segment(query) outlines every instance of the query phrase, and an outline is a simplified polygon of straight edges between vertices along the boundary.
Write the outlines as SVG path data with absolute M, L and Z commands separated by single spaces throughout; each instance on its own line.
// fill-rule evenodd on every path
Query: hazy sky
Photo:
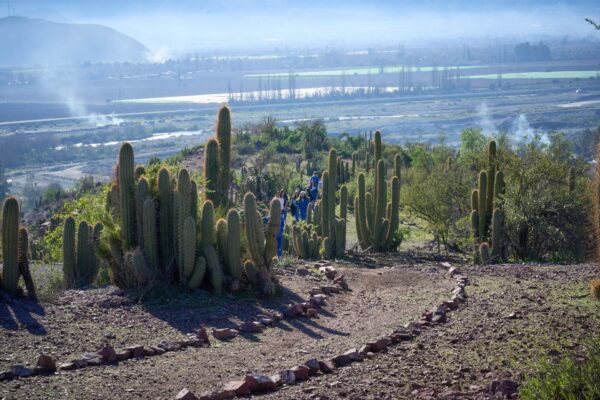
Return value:
M 460 0 L 398 1 L 234 0 L 197 0 L 69 1 L 11 0 L 14 14 L 71 22 L 99 23 L 107 25 L 134 37 L 156 52 L 168 52 L 197 49 L 222 49 L 260 47 L 264 48 L 309 46 L 333 44 L 357 47 L 372 44 L 391 44 L 470 37 L 484 38 L 509 36 L 535 40 L 545 35 L 580 37 L 584 36 L 597 37 L 584 18 L 600 19 L 600 0 L 548 1 L 537 0 L 475 1 Z M 4 2 L 6 15 L 7 0 L 0 0 L 0 5 Z

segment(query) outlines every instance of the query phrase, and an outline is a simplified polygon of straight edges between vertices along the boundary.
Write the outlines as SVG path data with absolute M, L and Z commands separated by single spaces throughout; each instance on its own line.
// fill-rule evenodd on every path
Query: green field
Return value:
M 585 71 L 551 71 L 507 73 L 502 75 L 502 79 L 584 79 L 596 77 L 600 77 L 600 71 L 594 71 L 589 70 Z M 487 74 L 483 75 L 475 75 L 464 77 L 471 79 L 498 79 L 498 74 Z
M 425 66 L 421 67 L 409 66 L 387 66 L 382 69 L 377 67 L 342 68 L 326 70 L 318 70 L 298 72 L 294 73 L 294 76 L 299 78 L 322 77 L 349 75 L 364 75 L 386 73 L 400 73 L 404 67 L 406 71 L 411 68 L 413 72 L 430 72 L 436 67 L 440 72 L 445 68 L 451 69 L 453 70 L 457 68 L 462 69 L 460 70 L 479 68 L 485 68 L 485 66 L 457 66 L 441 67 Z M 263 74 L 251 74 L 243 76 L 246 78 L 274 77 L 288 77 L 290 73 L 286 72 L 285 73 Z

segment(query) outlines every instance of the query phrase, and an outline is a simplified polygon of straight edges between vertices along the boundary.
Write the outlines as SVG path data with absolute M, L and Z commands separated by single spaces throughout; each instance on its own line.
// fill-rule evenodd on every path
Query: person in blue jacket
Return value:
M 316 202 L 317 201 L 318 193 L 318 187 L 315 185 L 311 183 L 312 185 L 309 190 L 310 197 L 310 201 L 312 202 Z
M 281 214 L 280 224 L 277 236 L 276 238 L 277 242 L 277 256 L 280 257 L 282 256 L 283 248 L 282 250 L 284 234 L 286 215 L 285 211 L 282 210 L 282 216 Z
M 305 191 L 302 191 L 299 198 L 297 202 L 298 209 L 300 216 L 300 220 L 305 221 L 306 221 L 307 217 L 307 211 L 309 203 L 309 199 L 307 198 L 306 193 Z
M 310 179 L 310 183 L 309 186 L 313 186 L 317 188 L 318 188 L 319 182 L 320 182 L 319 178 L 317 174 L 317 171 L 314 171 L 313 174 Z

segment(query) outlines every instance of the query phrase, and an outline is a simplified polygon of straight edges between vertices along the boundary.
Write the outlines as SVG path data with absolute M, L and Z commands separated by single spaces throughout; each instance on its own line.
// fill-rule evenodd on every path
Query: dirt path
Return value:
M 274 373 L 312 358 L 337 354 L 389 331 L 394 327 L 416 319 L 423 310 L 447 298 L 453 286 L 445 270 L 431 264 L 399 265 L 399 260 L 387 260 L 388 267 L 369 269 L 338 266 L 338 270 L 345 275 L 352 291 L 332 296 L 318 319 L 301 318 L 281 321 L 276 326 L 256 335 L 245 334 L 226 343 L 214 340 L 211 348 L 192 348 L 155 357 L 122 362 L 116 365 L 95 367 L 59 373 L 53 376 L 41 376 L 0 383 L 0 397 L 38 399 L 46 398 L 77 399 L 133 398 L 170 399 L 184 386 L 198 393 L 220 386 L 226 381 L 241 377 L 250 372 Z M 26 303 L 14 302 L 0 310 L 0 342 L 10 344 L 0 347 L 0 369 L 15 363 L 34 362 L 41 351 L 55 356 L 59 362 L 68 361 L 87 351 L 95 351 L 104 343 L 110 343 L 116 348 L 137 344 L 156 346 L 163 339 L 176 340 L 201 327 L 231 327 L 266 310 L 281 309 L 282 305 L 305 298 L 308 289 L 323 283 L 312 276 L 302 277 L 283 270 L 280 279 L 287 289 L 281 297 L 267 301 L 257 301 L 241 296 L 218 299 L 202 294 L 169 299 L 162 305 L 133 303 L 114 288 L 81 292 L 69 291 L 56 303 L 36 309 Z
M 600 307 L 588 294 L 589 280 L 599 273 L 598 267 L 594 265 L 549 266 L 512 265 L 483 268 L 460 267 L 466 270 L 472 283 L 468 288 L 469 300 L 467 306 L 452 314 L 448 323 L 427 330 L 412 342 L 392 348 L 386 353 L 295 386 L 288 387 L 264 397 L 276 399 L 481 399 L 493 398 L 484 389 L 494 380 L 521 381 L 527 374 L 535 372 L 534 362 L 543 356 L 556 357 L 570 353 L 583 352 L 590 339 L 600 337 Z

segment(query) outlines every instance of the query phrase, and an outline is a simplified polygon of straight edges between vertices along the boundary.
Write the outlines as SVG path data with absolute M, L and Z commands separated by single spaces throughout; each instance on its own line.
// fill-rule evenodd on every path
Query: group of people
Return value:
M 306 221 L 309 203 L 317 201 L 318 195 L 318 187 L 320 181 L 316 171 L 314 171 L 310 179 L 308 187 L 303 189 L 300 186 L 295 190 L 290 202 L 287 192 L 283 189 L 275 193 L 273 200 L 277 200 L 281 202 L 281 211 L 282 209 L 281 221 L 277 238 L 277 250 L 278 256 L 282 256 L 283 236 L 287 215 L 288 205 L 293 218 L 297 221 Z

